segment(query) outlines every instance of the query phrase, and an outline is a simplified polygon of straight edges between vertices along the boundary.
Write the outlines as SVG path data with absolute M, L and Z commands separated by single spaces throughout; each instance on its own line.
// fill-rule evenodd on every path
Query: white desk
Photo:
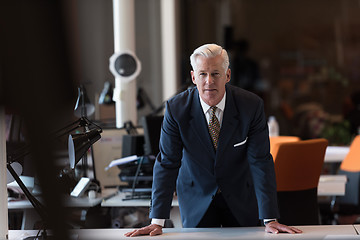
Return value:
M 329 196 L 331 197 L 336 196 L 341 196 L 345 195 L 346 176 L 342 175 L 321 175 L 320 178 L 318 188 L 318 196 Z M 124 200 L 126 196 L 126 193 L 121 192 L 101 202 L 101 206 L 104 207 L 150 207 L 150 200 L 146 199 L 140 199 Z M 175 228 L 181 228 L 182 226 L 181 218 L 178 206 L 180 205 L 175 197 L 172 202 L 172 207 L 170 214 L 170 218 L 173 222 Z
M 325 155 L 324 162 L 327 163 L 333 163 L 342 162 L 348 153 L 350 148 L 349 146 L 328 146 L 326 150 Z
M 201 240 L 237 239 L 241 240 L 262 239 L 332 239 L 336 240 L 347 239 L 360 239 L 353 225 L 325 225 L 321 226 L 298 226 L 304 233 L 291 235 L 286 233 L 276 234 L 265 233 L 264 227 L 228 228 L 171 228 L 163 229 L 164 233 L 162 235 L 150 237 L 153 239 L 190 240 L 194 239 Z M 72 230 L 71 232 L 74 239 L 85 240 L 98 240 L 117 239 L 115 240 L 125 239 L 129 240 L 124 234 L 133 229 L 82 229 L 78 230 Z M 29 236 L 33 236 L 38 232 L 34 230 L 21 231 L 23 230 L 9 230 L 9 240 L 19 240 Z M 150 239 L 149 236 L 140 236 L 133 239 Z
M 95 197 L 97 198 L 91 199 L 87 197 L 76 198 L 68 196 L 66 197 L 64 202 L 66 207 L 77 208 L 88 208 L 96 206 L 100 204 L 103 200 L 115 195 L 117 194 L 117 189 L 114 188 L 110 189 L 102 189 L 102 192 Z M 20 210 L 24 213 L 22 221 L 22 225 L 21 229 L 32 229 L 35 222 L 39 220 L 40 218 L 30 202 L 31 201 L 25 200 L 18 201 L 12 201 L 8 202 L 8 211 L 15 211 Z
M 355 224 L 354 227 L 356 230 L 359 235 L 360 233 L 360 224 Z

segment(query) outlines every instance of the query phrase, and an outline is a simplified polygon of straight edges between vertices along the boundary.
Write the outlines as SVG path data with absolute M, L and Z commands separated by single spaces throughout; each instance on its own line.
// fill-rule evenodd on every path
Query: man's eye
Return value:
M 205 73 L 200 73 L 200 76 L 205 76 L 207 74 Z
M 219 73 L 212 73 L 212 76 L 216 77 L 220 75 Z

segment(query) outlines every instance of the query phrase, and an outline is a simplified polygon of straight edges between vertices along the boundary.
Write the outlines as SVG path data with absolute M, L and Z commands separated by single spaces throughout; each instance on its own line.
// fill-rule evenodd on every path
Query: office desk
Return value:
M 346 175 L 321 175 L 319 180 L 318 189 L 318 196 L 344 196 L 345 194 L 345 187 L 347 179 Z
M 330 197 L 339 196 L 343 196 L 345 193 L 346 176 L 340 175 L 321 175 L 320 178 L 318 188 L 318 196 L 326 196 Z M 150 199 L 139 199 L 125 200 L 127 193 L 119 192 L 117 194 L 101 202 L 101 206 L 104 207 L 150 207 Z M 170 216 L 175 228 L 181 228 L 182 226 L 181 218 L 178 206 L 180 205 L 175 197 L 172 202 L 173 209 L 171 209 Z
M 98 205 L 105 199 L 109 198 L 117 194 L 117 188 L 113 188 L 111 189 L 102 189 L 102 192 L 97 194 L 96 198 L 92 199 L 85 197 L 75 198 L 70 196 L 66 196 L 64 200 L 65 207 L 76 208 L 87 208 L 94 207 Z M 36 211 L 33 207 L 31 203 L 27 200 L 12 201 L 8 202 L 8 211 L 23 211 L 23 216 L 21 229 L 33 229 L 34 223 L 40 219 Z
M 228 228 L 178 228 L 167 228 L 163 229 L 164 235 L 154 236 L 150 238 L 156 240 L 156 239 L 189 240 L 193 239 L 202 240 L 236 239 L 244 240 L 259 239 L 334 239 L 338 240 L 343 239 L 360 239 L 353 225 L 325 225 L 321 226 L 298 226 L 304 233 L 291 235 L 283 233 L 279 234 L 275 234 L 265 233 L 264 227 Z M 133 229 L 81 229 L 71 231 L 73 239 L 88 240 L 125 239 L 129 240 L 131 238 L 124 237 L 124 234 Z M 37 231 L 33 230 L 28 230 L 24 231 L 20 230 L 11 230 L 9 233 L 9 240 L 17 240 L 36 235 Z M 132 239 L 150 239 L 149 236 L 140 236 Z
M 360 233 L 360 224 L 355 224 L 354 227 L 356 230 L 359 235 Z

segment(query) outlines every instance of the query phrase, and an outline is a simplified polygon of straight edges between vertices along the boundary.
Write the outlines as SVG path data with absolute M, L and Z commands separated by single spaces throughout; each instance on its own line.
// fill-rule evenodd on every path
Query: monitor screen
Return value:
M 159 144 L 161 129 L 163 118 L 163 116 L 144 116 L 142 120 L 142 122 L 144 130 L 144 138 L 145 142 L 144 147 L 144 151 L 145 155 L 152 155 L 156 156 L 158 154 L 159 150 Z

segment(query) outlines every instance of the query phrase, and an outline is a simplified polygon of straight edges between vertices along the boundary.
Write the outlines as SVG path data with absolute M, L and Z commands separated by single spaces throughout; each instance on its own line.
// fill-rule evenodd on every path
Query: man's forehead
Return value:
M 222 59 L 217 59 L 213 57 L 207 58 L 203 56 L 198 56 L 200 57 L 196 59 L 196 67 L 195 71 L 201 72 L 206 71 L 222 71 L 223 69 Z

